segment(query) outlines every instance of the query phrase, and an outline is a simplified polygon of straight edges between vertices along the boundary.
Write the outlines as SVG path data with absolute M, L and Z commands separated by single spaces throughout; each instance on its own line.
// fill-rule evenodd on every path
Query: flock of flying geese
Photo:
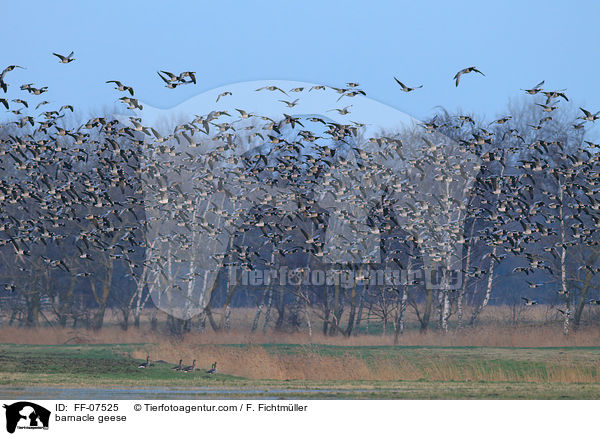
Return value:
M 196 365 L 196 361 L 194 358 L 192 365 L 187 366 L 183 366 L 183 359 L 180 359 L 179 363 L 175 366 L 170 369 L 176 372 L 180 372 L 189 373 L 197 371 Z M 137 367 L 139 369 L 147 369 L 155 365 L 150 359 L 148 354 L 145 362 L 140 363 Z M 211 366 L 211 368 L 205 371 L 208 374 L 217 374 L 217 362 L 214 362 Z M 165 363 L 167 362 L 161 361 L 157 361 L 157 363 Z
M 135 141 L 137 132 L 153 137 L 158 149 L 176 157 L 183 154 L 166 144 L 168 140 L 186 141 L 191 148 L 197 146 L 193 136 L 199 132 L 207 134 L 216 127 L 219 133 L 216 137 L 227 144 L 216 149 L 216 153 L 222 153 L 233 147 L 233 134 L 236 130 L 233 123 L 218 122 L 221 117 L 230 115 L 225 112 L 214 112 L 177 127 L 171 135 L 164 137 L 154 129 L 145 128 L 136 118 L 131 118 L 132 127 L 124 127 L 116 122 L 100 118 L 92 119 L 75 131 L 68 130 L 56 124 L 66 110 L 74 111 L 68 104 L 57 111 L 44 112 L 45 121 L 39 122 L 29 115 L 14 123 L 20 127 L 39 124 L 38 131 L 47 132 L 52 128 L 53 139 L 60 137 L 71 137 L 75 145 L 82 145 L 90 136 L 81 130 L 100 126 L 105 132 L 129 137 Z M 30 169 L 35 162 L 43 160 L 39 153 L 50 146 L 50 141 L 38 140 L 32 135 L 26 138 L 10 137 L 15 147 L 9 154 L 15 161 L 18 169 Z M 302 230 L 308 248 L 295 247 L 288 250 L 279 248 L 278 253 L 283 256 L 300 249 L 318 256 L 322 254 L 323 243 L 318 231 L 324 224 L 309 202 L 302 207 L 306 216 L 317 224 L 317 231 Z M 259 154 L 241 157 L 254 173 L 260 172 L 259 163 L 264 164 L 262 168 L 283 172 L 297 169 L 290 155 L 277 156 L 274 163 L 269 157 Z M 275 135 L 287 124 L 304 126 L 298 118 L 287 115 L 280 123 L 266 117 L 260 117 L 268 123 L 269 134 L 253 133 L 282 149 L 299 151 L 298 144 L 289 143 Z M 268 216 L 259 214 L 245 223 L 260 228 L 265 235 L 280 243 L 287 240 L 283 235 L 298 227 L 291 223 L 268 223 Z M 528 202 L 534 182 L 531 178 L 531 185 L 525 185 L 514 199 L 501 201 L 495 210 L 485 208 L 497 222 L 503 220 L 497 212 L 508 212 L 515 204 L 517 216 L 522 213 Z M 167 88 L 196 83 L 196 72 L 188 71 L 177 74 L 163 70 L 156 72 Z M 508 244 L 508 251 L 523 255 L 522 239 L 515 232 L 495 229 L 489 235 L 494 241 Z M 568 100 L 563 91 L 543 91 L 543 81 L 524 92 L 531 95 L 541 93 L 546 96 L 546 102 L 539 105 L 543 112 L 551 113 L 558 107 L 554 105 L 556 99 Z M 316 117 L 312 121 L 324 124 L 331 138 L 343 141 L 361 125 L 355 122 L 354 126 L 332 123 Z M 46 177 L 41 174 L 40 181 L 49 188 L 49 194 L 59 196 L 66 206 L 86 200 L 70 189 L 59 192 L 49 184 Z M 117 80 L 106 81 L 114 86 L 117 91 L 130 94 L 119 99 L 131 109 L 143 107 L 135 97 L 133 88 Z M 520 223 L 527 238 L 534 230 L 548 236 L 549 230 L 543 223 L 517 217 L 515 221 Z M 300 92 L 305 88 L 296 88 L 286 91 L 276 86 L 266 86 L 255 90 L 280 92 L 289 98 L 279 101 L 291 108 L 299 103 L 289 95 Z M 345 88 L 330 87 L 340 95 L 338 100 L 366 94 L 357 83 L 348 83 Z M 492 143 L 494 134 L 481 128 L 466 144 L 480 147 Z M 387 152 L 396 153 L 402 158 L 402 142 L 394 137 L 370 138 L 371 142 L 393 144 Z M 528 255 L 529 266 L 516 268 L 515 272 L 529 273 L 548 267 L 535 256 Z M 535 171 L 548 170 L 548 165 L 539 158 L 532 157 L 521 161 L 523 167 Z M 90 214 L 84 218 L 99 228 L 105 225 L 114 230 L 114 224 L 104 216 Z M 26 241 L 10 236 L 9 243 L 13 245 L 18 256 L 29 256 Z M 328 146 L 317 144 L 321 160 L 330 166 L 336 151 Z M 457 72 L 453 78 L 457 88 L 464 75 L 471 73 L 485 74 L 472 65 Z M 10 65 L 0 73 L 0 87 L 6 94 L 8 85 L 5 79 L 8 73 L 22 66 Z M 95 205 L 111 204 L 105 192 L 98 193 L 89 188 Z M 167 194 L 182 190 L 180 186 L 167 186 L 163 181 L 158 188 L 168 204 Z M 550 143 L 539 140 L 532 144 L 531 149 L 547 151 L 550 146 L 563 147 L 560 143 Z M 14 186 L 9 192 L 3 187 L 2 199 L 15 195 L 33 197 L 35 193 L 17 192 L 19 188 Z M 600 119 L 600 111 L 595 113 L 581 108 L 583 121 L 593 122 Z M 39 88 L 27 83 L 20 88 L 34 96 L 46 92 L 46 87 Z M 123 156 L 126 152 L 107 134 L 107 141 L 114 154 Z M 53 53 L 61 63 L 67 64 L 76 60 L 72 51 L 68 56 Z M 125 244 L 133 244 L 132 229 L 128 229 L 119 247 L 123 251 Z M 393 77 L 404 93 L 421 89 L 423 85 L 411 87 Z M 122 171 L 109 158 L 102 158 L 112 169 L 112 175 L 122 175 Z M 69 272 L 68 266 L 62 261 L 44 259 L 51 265 Z M 307 130 L 301 132 L 303 140 L 313 143 L 319 138 Z M 233 246 L 238 256 L 248 260 L 251 253 L 241 247 Z M 434 120 L 422 125 L 430 132 L 443 127 Z M 181 360 L 175 371 L 191 372 L 195 370 L 195 362 L 183 368 Z M 305 158 L 317 168 L 312 175 L 317 180 L 320 171 L 315 156 Z M 484 162 L 499 161 L 492 151 L 482 155 Z M 342 108 L 330 110 L 343 115 L 350 113 L 351 104 Z M 199 226 L 213 233 L 219 231 L 205 221 Z M 525 142 L 519 132 L 512 128 L 508 134 Z M 89 255 L 79 246 L 80 259 L 92 260 Z M 90 235 L 81 235 L 78 239 L 89 247 Z M 474 122 L 469 116 L 460 116 L 461 125 Z M 241 109 L 237 109 L 242 119 L 254 116 Z M 376 209 L 385 215 L 388 205 L 378 204 Z M 568 156 L 579 167 L 585 163 L 582 159 Z M 573 229 L 576 234 L 586 233 L 582 226 L 576 225 Z M 501 191 L 491 180 L 488 187 L 495 193 Z M 534 305 L 538 302 L 522 296 L 525 305 Z M 508 122 L 511 117 L 505 117 L 493 122 L 499 125 Z M 381 221 L 391 226 L 394 217 L 386 216 Z M 27 100 L 15 99 L 11 101 L 28 107 Z M 217 101 L 232 94 L 226 90 L 217 97 Z M 148 358 L 138 368 L 147 368 L 152 366 Z M 9 110 L 10 106 L 6 98 L 0 98 L 0 102 Z M 540 129 L 543 121 L 551 119 L 550 115 L 531 128 Z M 54 239 L 54 235 L 43 227 L 44 236 Z M 366 151 L 355 148 L 355 152 L 362 157 L 367 155 Z M 209 166 L 222 157 L 215 155 L 213 160 L 207 160 Z M 310 87 L 309 91 L 325 89 L 322 85 Z M 497 263 L 505 256 L 490 255 Z M 216 361 L 207 373 L 216 373 Z M 526 176 L 510 183 L 528 181 Z M 595 211 L 586 211 L 592 218 L 596 219 Z M 536 205 L 529 210 L 540 210 L 542 205 Z M 590 300 L 589 304 L 600 304 L 600 300 Z M 428 142 L 430 149 L 435 150 L 436 146 Z M 414 160 L 413 165 L 419 168 L 420 163 Z M 111 176 L 106 176 L 114 188 Z M 477 269 L 469 274 L 477 276 Z M 169 235 L 158 235 L 168 240 Z M 18 115 L 21 109 L 11 111 Z M 549 172 L 558 177 L 554 169 Z M 588 141 L 589 146 L 599 146 Z M 215 188 L 209 184 L 208 191 Z M 181 241 L 185 245 L 190 241 Z

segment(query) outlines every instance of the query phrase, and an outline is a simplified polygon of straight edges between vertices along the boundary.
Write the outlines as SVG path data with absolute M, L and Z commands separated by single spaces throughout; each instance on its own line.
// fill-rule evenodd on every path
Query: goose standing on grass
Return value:
M 138 368 L 143 369 L 145 369 L 152 365 L 150 363 L 149 355 L 147 355 L 146 360 L 147 361 L 138 365 Z
M 216 374 L 217 372 L 217 362 L 214 362 L 212 365 L 211 369 L 207 370 L 206 373 L 211 374 Z
M 182 359 L 180 359 L 179 364 L 176 366 L 172 368 L 172 370 L 177 371 L 181 371 L 182 369 Z
M 196 360 L 193 360 L 193 364 L 191 366 L 187 366 L 183 368 L 182 367 L 182 371 L 188 373 L 186 372 L 191 372 L 195 371 L 195 364 Z

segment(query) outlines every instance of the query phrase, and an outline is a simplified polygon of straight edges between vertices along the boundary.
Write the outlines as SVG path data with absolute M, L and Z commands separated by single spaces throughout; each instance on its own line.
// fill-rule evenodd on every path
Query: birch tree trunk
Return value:
M 459 292 L 457 300 L 457 328 L 460 329 L 463 327 L 463 299 L 467 288 L 468 276 L 467 272 L 469 271 L 470 265 L 473 242 L 473 238 L 475 226 L 475 219 L 473 219 L 470 232 L 469 240 L 465 262 L 465 267 L 464 269 L 462 286 Z
M 492 253 L 490 256 L 490 265 L 488 273 L 488 277 L 485 296 L 481 304 L 477 306 L 473 313 L 469 324 L 473 325 L 475 321 L 481 312 L 487 305 L 490 299 L 493 284 L 494 264 L 497 252 L 497 245 L 493 244 Z M 505 165 L 502 165 L 502 169 L 500 173 L 499 182 L 499 186 L 503 186 L 504 182 L 503 180 L 505 168 Z M 501 189 L 496 196 L 496 204 L 500 199 Z
M 561 282 L 561 289 L 565 299 L 566 307 L 563 317 L 563 334 L 567 335 L 569 332 L 569 322 L 571 311 L 571 297 L 567 289 L 566 270 L 566 248 L 565 241 L 566 243 L 565 230 L 564 208 L 563 199 L 563 185 L 559 181 L 559 198 L 560 202 L 559 215 L 559 219 L 561 239 L 560 264 Z
M 363 292 L 360 294 L 359 299 L 359 305 L 357 313 L 357 317 L 353 331 L 353 335 L 356 336 L 359 334 L 359 330 L 362 318 L 363 308 L 364 308 L 365 296 L 366 292 L 363 288 Z
M 306 319 L 307 326 L 309 338 L 313 339 L 312 338 L 312 333 L 313 335 L 312 329 L 311 318 L 310 320 L 309 306 L 307 302 L 305 300 L 304 307 L 304 311 Z
M 444 301 L 446 293 L 446 289 L 442 288 L 438 290 L 437 291 L 436 295 L 437 297 L 437 328 L 441 330 L 443 327 L 444 305 Z
M 261 301 L 261 302 L 258 306 L 252 325 L 251 330 L 253 333 L 257 330 L 260 316 L 264 307 L 266 298 L 267 298 L 267 291 L 266 290 Z
M 104 317 L 109 295 L 112 288 L 112 280 L 114 268 L 114 262 L 109 253 L 109 256 L 106 260 L 106 276 L 103 282 L 102 291 L 100 295 L 96 292 L 92 279 L 91 282 L 91 290 L 98 307 L 92 318 L 92 328 L 95 330 L 100 330 L 103 325 Z
M 593 278 L 594 276 L 590 270 L 586 268 L 585 271 L 585 276 L 584 280 L 582 284 L 574 314 L 574 321 L 573 325 L 575 329 L 579 327 L 581 319 L 582 314 L 584 309 L 587 297 L 589 291 L 593 286 Z M 596 263 L 600 254 L 600 249 L 597 245 L 593 250 L 591 256 L 586 259 L 585 264 L 589 266 L 594 266 Z
M 223 326 L 224 330 L 230 330 L 231 326 L 231 306 L 229 305 L 227 305 L 224 315 L 224 321 Z
M 395 346 L 398 342 L 400 334 L 403 334 L 405 322 L 405 314 L 407 302 L 408 295 L 407 290 L 408 284 L 405 284 L 403 287 L 401 296 L 399 300 L 398 309 L 398 314 L 396 324 L 394 339 Z M 408 268 L 410 271 L 410 261 Z
M 429 322 L 433 303 L 433 290 L 429 288 L 426 291 L 426 299 L 424 311 L 421 320 L 421 326 L 420 331 L 423 333 L 427 331 L 429 326 Z
M 347 327 L 345 333 L 346 337 L 351 335 L 354 327 L 357 304 L 357 282 L 354 283 L 350 300 L 350 308 Z
M 271 317 L 271 313 L 273 300 L 273 285 L 272 283 L 268 285 L 267 307 L 267 309 L 265 315 L 265 317 L 263 327 L 263 334 L 266 333 Z
M 337 334 L 339 327 L 339 320 L 338 316 L 340 292 L 340 287 L 339 283 L 335 283 L 334 288 L 333 303 L 331 312 L 332 314 L 332 319 L 329 323 L 329 335 L 332 336 Z
M 372 303 L 369 303 L 369 307 L 367 312 L 366 329 L 365 331 L 367 335 L 368 334 L 370 325 L 371 315 L 372 307 Z
M 69 314 L 71 314 L 73 293 L 75 288 L 76 281 L 75 277 L 72 277 L 67 291 L 60 301 L 58 305 L 58 313 L 57 315 L 60 327 L 66 327 L 67 321 Z
M 266 305 L 267 307 L 263 327 L 263 334 L 266 333 L 271 316 L 272 305 L 273 301 L 273 290 L 274 284 L 272 280 L 267 283 Z M 271 255 L 271 266 L 273 267 L 275 264 L 275 255 L 273 252 Z
M 448 288 L 443 290 L 442 319 L 441 327 L 445 334 L 446 333 L 448 332 L 448 321 L 450 314 L 450 305 L 449 292 Z
M 493 283 L 494 265 L 494 256 L 496 256 L 497 248 L 495 244 L 492 249 L 492 254 L 490 257 L 490 265 L 488 273 L 488 277 L 485 295 L 482 301 L 476 308 L 473 312 L 469 325 L 473 325 L 479 315 L 482 311 L 487 305 L 490 299 Z

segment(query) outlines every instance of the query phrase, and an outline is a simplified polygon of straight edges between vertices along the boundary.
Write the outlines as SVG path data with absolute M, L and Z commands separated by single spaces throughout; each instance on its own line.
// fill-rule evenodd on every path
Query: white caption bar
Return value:
M 599 406 L 598 401 L 430 401 L 296 400 L 282 401 L 260 400 L 187 400 L 54 401 L 34 400 L 2 400 L 5 407 L 2 414 L 0 434 L 41 435 L 34 430 L 44 430 L 43 435 L 82 435 L 131 434 L 160 435 L 180 433 L 199 434 L 206 432 L 217 432 L 224 434 L 307 435 L 307 431 L 323 434 L 366 435 L 392 431 L 396 434 L 492 435 L 521 434 L 576 434 L 592 428 L 593 423 L 587 419 L 562 419 L 566 416 L 594 416 Z

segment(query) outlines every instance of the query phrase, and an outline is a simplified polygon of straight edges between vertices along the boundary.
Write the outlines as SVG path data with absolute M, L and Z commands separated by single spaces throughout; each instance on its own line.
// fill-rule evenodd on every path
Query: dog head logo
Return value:
M 17 428 L 28 429 L 48 429 L 51 412 L 43 407 L 31 402 L 21 401 L 23 402 L 17 402 L 10 405 L 4 405 L 6 417 L 6 428 L 9 433 L 14 433 Z

